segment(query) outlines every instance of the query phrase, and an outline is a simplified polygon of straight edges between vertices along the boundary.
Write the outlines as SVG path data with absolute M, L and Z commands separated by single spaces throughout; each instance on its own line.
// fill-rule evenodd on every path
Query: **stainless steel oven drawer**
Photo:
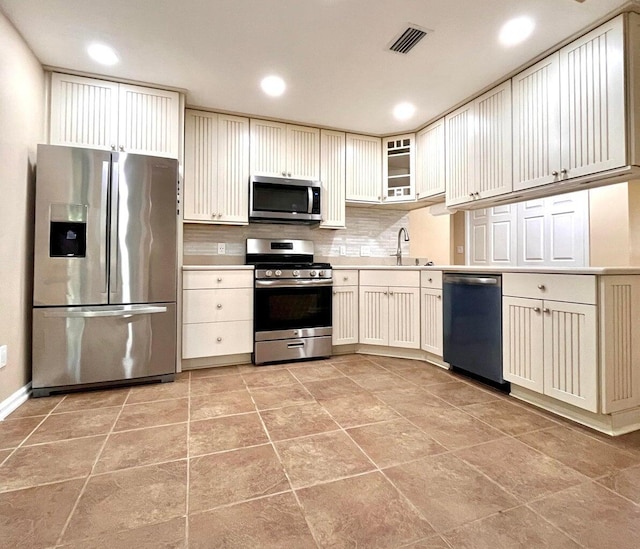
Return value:
M 321 357 L 330 356 L 332 351 L 332 335 L 308 338 L 292 339 L 265 341 L 258 341 L 255 343 L 254 364 L 261 364 L 278 361 L 298 360 L 306 358 Z

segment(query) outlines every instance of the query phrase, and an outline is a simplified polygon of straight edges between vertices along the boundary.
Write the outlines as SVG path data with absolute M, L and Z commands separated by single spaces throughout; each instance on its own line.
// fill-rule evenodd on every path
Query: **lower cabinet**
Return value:
M 334 270 L 333 274 L 332 333 L 332 342 L 334 346 L 358 343 L 358 270 Z
M 397 271 L 370 271 L 362 270 L 360 274 L 359 306 L 360 316 L 360 344 L 378 345 L 416 349 L 420 349 L 420 280 L 418 271 L 401 272 Z
M 442 296 L 442 272 L 438 271 L 422 271 L 421 276 L 420 305 L 421 317 L 421 346 L 422 350 L 429 352 L 440 357 L 443 355 L 443 319 Z
M 249 270 L 200 270 L 185 272 L 183 278 L 183 333 L 182 358 L 187 359 L 249 353 L 253 351 L 253 272 Z

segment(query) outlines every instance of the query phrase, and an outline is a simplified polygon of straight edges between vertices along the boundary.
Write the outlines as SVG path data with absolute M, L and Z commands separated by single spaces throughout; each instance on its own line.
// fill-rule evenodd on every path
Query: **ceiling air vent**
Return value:
M 428 32 L 414 25 L 410 25 L 389 45 L 389 50 L 406 55 Z

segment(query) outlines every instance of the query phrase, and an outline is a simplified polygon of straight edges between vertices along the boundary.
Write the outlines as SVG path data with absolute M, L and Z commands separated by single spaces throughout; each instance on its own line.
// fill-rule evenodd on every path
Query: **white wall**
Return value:
M 0 371 L 0 402 L 30 381 L 30 347 L 33 211 L 35 154 L 37 143 L 42 141 L 44 124 L 44 75 L 42 67 L 21 37 L 0 11 L 0 345 L 8 344 L 8 365 Z

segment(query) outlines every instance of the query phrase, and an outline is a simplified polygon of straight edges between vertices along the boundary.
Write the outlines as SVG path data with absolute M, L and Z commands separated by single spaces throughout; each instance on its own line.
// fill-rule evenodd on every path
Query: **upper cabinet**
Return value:
M 624 18 L 620 16 L 577 40 L 513 78 L 514 150 L 514 189 L 519 190 L 591 174 L 626 165 L 624 62 Z
M 446 205 L 457 205 L 508 193 L 512 190 L 511 137 L 511 82 L 507 81 L 450 114 L 445 118 L 446 132 Z
M 382 186 L 381 179 L 381 138 L 352 134 L 346 134 L 346 201 L 378 203 L 382 200 L 381 190 Z
M 382 166 L 383 196 L 382 200 L 392 202 L 415 200 L 415 134 L 406 134 L 382 139 L 382 151 L 383 161 Z
M 55 144 L 104 149 L 177 158 L 179 154 L 180 130 L 180 100 L 178 92 L 135 86 L 64 74 L 51 73 L 51 108 L 50 143 Z
M 346 133 L 322 129 L 320 137 L 320 151 L 321 155 L 320 168 L 320 178 L 322 185 L 322 220 L 319 227 L 326 228 L 345 228 L 345 183 Z
M 225 224 L 248 224 L 249 140 L 249 119 L 220 114 L 188 110 L 186 114 L 185 129 L 184 204 L 184 221 L 210 222 Z
M 443 194 L 445 190 L 445 122 L 443 118 L 423 129 L 416 136 L 416 173 L 415 184 L 417 201 Z
M 316 128 L 292 125 L 269 121 L 255 119 L 251 119 L 250 123 L 251 133 L 251 174 L 299 179 L 320 180 L 320 130 Z

